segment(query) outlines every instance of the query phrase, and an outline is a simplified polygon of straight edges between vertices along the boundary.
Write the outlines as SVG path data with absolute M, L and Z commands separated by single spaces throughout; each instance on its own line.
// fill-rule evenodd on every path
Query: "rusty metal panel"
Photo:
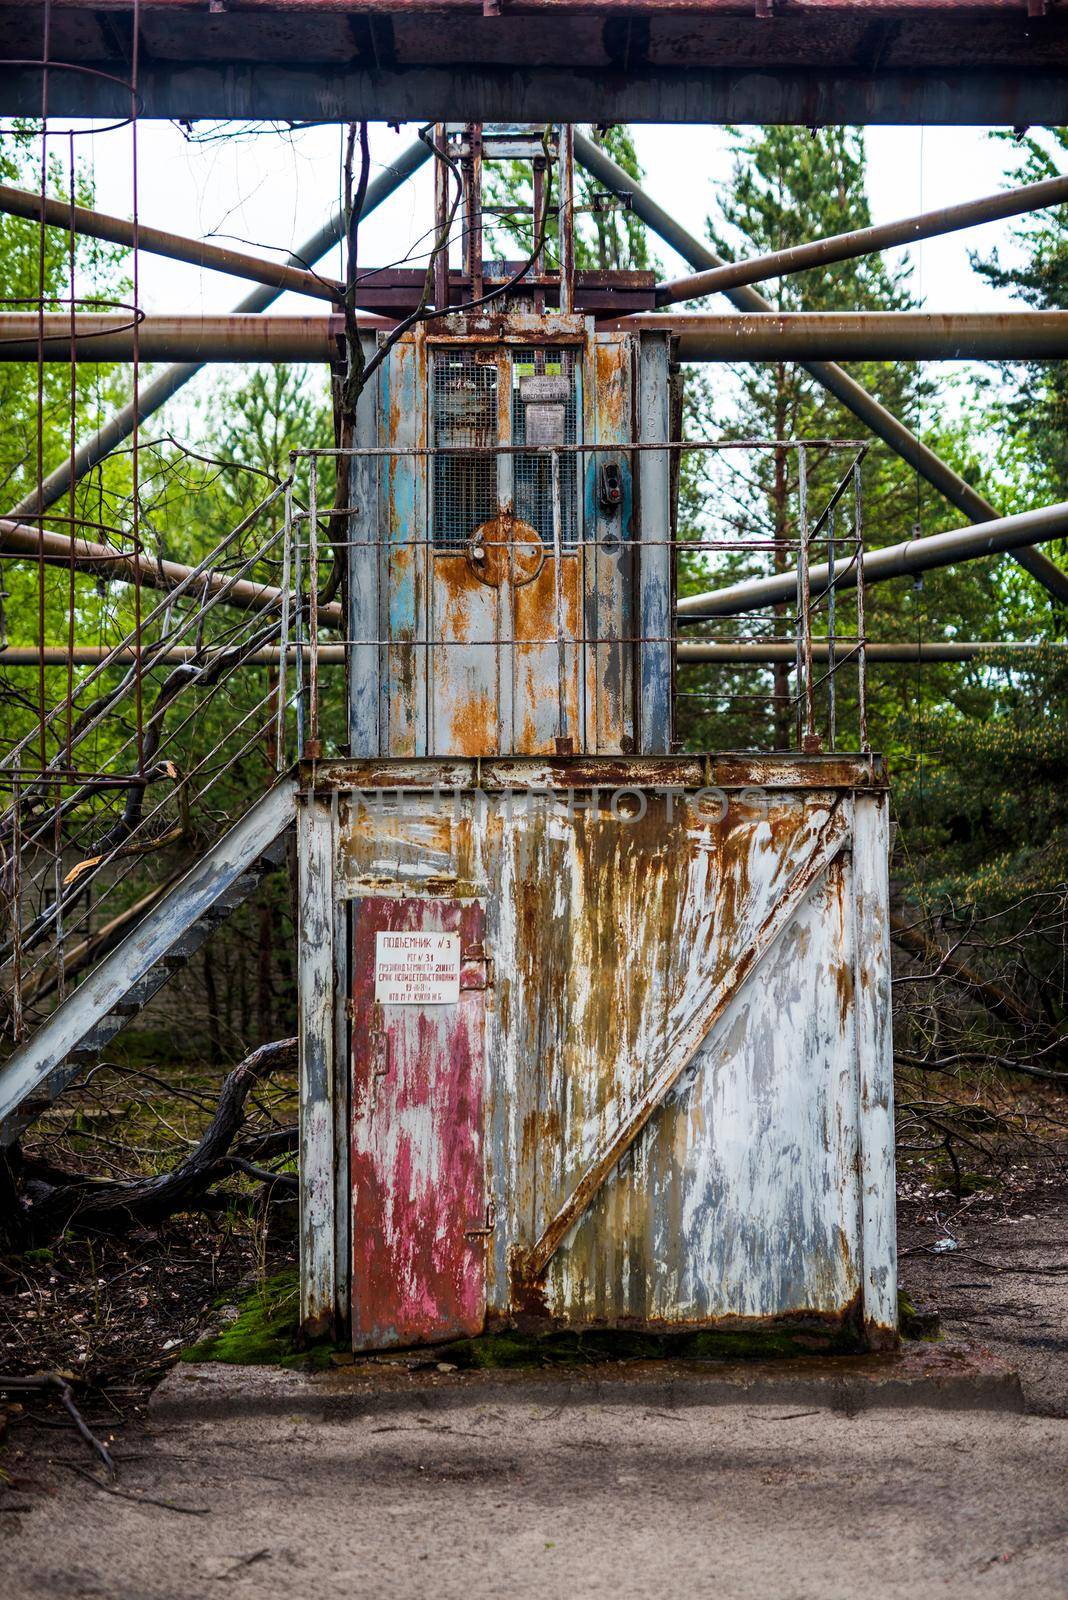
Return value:
M 635 574 L 633 467 L 630 453 L 622 449 L 610 454 L 592 453 L 585 465 L 584 498 L 585 545 L 586 689 L 587 718 L 583 748 L 596 754 L 615 753 L 634 748 L 633 648 L 623 641 L 630 635 Z M 591 344 L 592 381 L 585 388 L 587 436 L 598 444 L 628 445 L 634 438 L 632 375 L 635 351 L 632 338 L 599 334 Z M 601 477 L 605 469 L 618 471 L 617 502 L 605 504 Z
M 417 1344 L 481 1331 L 485 1318 L 487 1213 L 483 1159 L 483 1095 L 486 968 L 483 956 L 484 914 L 479 903 L 435 898 L 368 898 L 354 902 L 352 1022 L 352 1320 L 354 1349 Z M 442 935 L 457 939 L 457 994 L 452 1001 L 398 1003 L 375 998 L 384 976 L 378 937 L 392 935 L 426 944 L 432 958 Z
M 417 758 L 435 753 L 474 757 L 580 750 L 626 753 L 636 745 L 638 531 L 632 454 L 639 341 L 630 335 L 600 335 L 581 317 L 445 319 L 431 335 L 420 329 L 400 340 L 378 378 L 380 456 L 355 458 L 352 473 L 351 552 L 350 746 L 355 753 Z M 645 588 L 651 596 L 668 550 L 670 485 L 654 452 L 643 458 L 644 502 L 661 539 L 651 550 Z M 554 394 L 564 433 L 558 449 L 540 448 L 526 430 L 543 392 Z M 666 368 L 666 344 L 653 337 L 643 367 Z M 657 386 L 650 378 L 646 411 L 657 439 Z M 666 749 L 667 725 L 654 706 L 647 717 L 663 724 L 652 744 Z M 648 602 L 646 610 L 661 635 L 670 627 Z M 367 450 L 372 424 L 360 428 L 360 448 Z M 614 486 L 615 503 L 601 480 L 606 471 Z
M 497 1213 L 488 1256 L 487 1303 L 494 1318 L 549 1318 L 573 1325 L 702 1326 L 797 1315 L 894 1336 L 893 1151 L 888 1141 L 889 981 L 885 945 L 885 796 L 836 786 L 841 757 L 806 762 L 804 788 L 648 788 L 645 761 L 631 762 L 635 783 L 622 794 L 618 759 L 603 764 L 616 789 L 513 794 L 460 789 L 450 794 L 342 796 L 338 872 L 341 894 L 437 892 L 486 898 L 485 944 L 494 970 L 493 1004 L 486 1014 L 486 1191 Z M 797 781 L 796 760 L 779 765 Z
M 673 609 L 672 602 L 672 576 L 673 566 L 670 452 L 666 450 L 643 450 L 639 465 L 641 537 L 640 607 L 640 705 L 638 749 L 647 754 L 668 751 L 672 738 Z M 670 441 L 672 388 L 669 369 L 669 339 L 649 334 L 641 339 L 639 349 L 639 431 L 643 444 Z
M 428 569 L 426 463 L 422 452 L 427 445 L 426 358 L 422 329 L 399 341 L 383 369 L 383 418 L 389 444 L 402 452 L 387 458 L 385 476 L 385 524 L 382 557 L 384 594 L 380 606 L 387 641 L 382 662 L 383 723 L 386 751 L 397 756 L 425 754 L 428 750 L 426 712 Z

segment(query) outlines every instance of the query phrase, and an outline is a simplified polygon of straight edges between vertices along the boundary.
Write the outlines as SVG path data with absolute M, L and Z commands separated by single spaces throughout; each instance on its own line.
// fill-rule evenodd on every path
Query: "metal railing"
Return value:
M 0 894 L 6 914 L 0 922 L 0 1037 L 16 1044 L 151 906 L 190 863 L 292 759 L 293 693 L 285 677 L 292 631 L 308 611 L 307 596 L 291 588 L 291 550 L 284 508 L 292 486 L 280 483 L 122 639 L 85 673 L 45 718 L 1 757 Z M 234 588 L 251 580 L 277 592 L 259 609 L 237 609 L 228 603 Z
M 568 726 L 566 679 L 578 674 L 580 696 L 588 692 L 580 657 L 596 664 L 605 650 L 660 650 L 669 673 L 674 665 L 680 732 L 704 748 L 724 742 L 709 734 L 709 723 L 751 721 L 756 747 L 868 750 L 862 469 L 867 445 L 854 439 L 744 439 L 532 446 L 526 443 L 445 448 L 392 447 L 294 452 L 312 483 L 307 508 L 286 502 L 296 560 L 318 572 L 326 559 L 328 526 L 331 558 L 364 559 L 377 593 L 370 627 L 332 632 L 327 645 L 312 618 L 302 654 L 308 682 L 307 733 L 313 749 L 320 749 L 320 667 L 342 659 L 371 664 L 385 677 L 421 654 L 426 677 L 448 669 L 448 657 L 463 652 L 554 652 L 555 670 L 539 691 L 555 698 L 559 733 Z M 760 576 L 791 574 L 791 596 L 762 611 L 739 605 L 733 617 L 715 611 L 668 614 L 659 630 L 643 622 L 638 601 L 641 568 L 659 561 L 680 595 Z M 667 458 L 684 485 L 677 527 L 651 526 L 637 506 L 625 532 L 590 509 L 600 468 L 612 462 L 636 485 L 645 454 Z M 435 537 L 434 496 L 444 478 L 437 468 L 443 456 L 468 464 L 483 482 L 492 468 L 498 514 L 446 544 Z M 465 560 L 473 576 L 504 595 L 492 632 L 475 637 L 468 612 L 440 600 L 442 572 Z M 537 610 L 542 626 L 519 628 L 509 599 L 544 573 L 552 596 Z M 622 569 L 635 592 L 613 621 L 605 622 L 604 590 Z M 418 578 L 419 597 L 402 628 L 392 625 L 390 593 Z M 515 462 L 539 461 L 543 480 L 530 520 Z M 334 484 L 339 458 L 347 463 L 354 503 L 318 511 Z M 561 577 L 573 559 L 578 565 L 579 615 L 570 614 Z M 771 492 L 775 525 L 761 528 Z M 396 490 L 400 472 L 408 478 L 405 493 Z

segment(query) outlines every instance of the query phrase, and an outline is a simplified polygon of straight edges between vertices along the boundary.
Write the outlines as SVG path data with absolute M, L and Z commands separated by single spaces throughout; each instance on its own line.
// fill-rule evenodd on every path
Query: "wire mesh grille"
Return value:
M 498 372 L 494 361 L 480 360 L 477 350 L 450 350 L 434 352 L 431 371 L 432 436 L 439 452 L 434 456 L 432 475 L 432 536 L 435 549 L 461 552 L 475 529 L 498 513 L 497 460 L 484 452 L 498 443 Z
M 523 396 L 521 387 L 523 378 L 540 377 L 563 379 L 567 384 L 566 397 L 560 404 L 562 428 L 555 442 L 569 447 L 577 443 L 577 412 L 576 355 L 572 349 L 517 349 L 512 355 L 511 376 L 513 445 L 522 446 L 528 442 L 528 405 Z M 546 452 L 532 452 L 514 456 L 514 496 L 517 516 L 535 529 L 548 549 L 553 546 L 552 459 Z M 577 495 L 577 458 L 573 451 L 560 457 L 562 544 L 565 549 L 575 549 L 578 538 Z

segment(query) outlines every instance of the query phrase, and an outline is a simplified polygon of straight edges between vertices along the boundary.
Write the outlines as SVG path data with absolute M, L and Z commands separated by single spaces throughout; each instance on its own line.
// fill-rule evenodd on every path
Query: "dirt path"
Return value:
M 903 1280 L 913 1294 L 940 1305 L 947 1334 L 980 1340 L 1020 1368 L 1031 1415 L 996 1410 L 856 1409 L 839 1396 L 761 1399 L 755 1392 L 704 1405 L 668 1373 L 570 1379 L 571 1393 L 534 1378 L 491 1384 L 470 1376 L 397 1377 L 391 1397 L 347 1370 L 312 1378 L 268 1371 L 177 1368 L 146 1416 L 117 1431 L 121 1496 L 87 1481 L 87 1455 L 65 1431 L 14 1432 L 3 1460 L 16 1481 L 0 1498 L 0 1567 L 4 1600 L 106 1596 L 110 1600 L 187 1600 L 229 1592 L 269 1600 L 314 1594 L 317 1600 L 471 1600 L 475 1597 L 723 1597 L 727 1600 L 899 1600 L 930 1596 L 1054 1597 L 1068 1592 L 1068 1272 L 1068 1196 L 1018 1202 L 1007 1219 L 993 1206 L 958 1212 L 946 1231 L 929 1209 L 902 1215 Z M 952 1234 L 955 1250 L 933 1250 Z
M 1068 1418 L 1068 1192 L 1034 1193 L 1017 1197 L 1008 1209 L 989 1203 L 983 1208 L 958 1209 L 942 1227 L 927 1210 L 920 1218 L 903 1207 L 899 1225 L 900 1279 L 903 1288 L 923 1302 L 937 1308 L 946 1336 L 984 1345 L 1019 1371 L 1029 1409 L 1037 1414 Z M 955 1249 L 936 1249 L 937 1244 L 952 1240 Z
M 7 1598 L 105 1596 L 131 1600 L 181 1600 L 229 1592 L 273 1600 L 313 1594 L 320 1600 L 468 1600 L 472 1597 L 643 1596 L 809 1597 L 1056 1596 L 1068 1590 L 1068 1428 L 1059 1420 L 994 1412 L 868 1411 L 855 1416 L 831 1407 L 689 1404 L 668 1386 L 631 1404 L 595 1391 L 565 1404 L 528 1386 L 488 1393 L 477 1382 L 445 1410 L 418 1397 L 389 1411 L 307 1403 L 290 1387 L 272 1404 L 173 1405 L 125 1442 L 122 1486 L 143 1504 L 109 1495 L 73 1473 L 53 1470 L 58 1495 L 39 1494 L 27 1515 L 0 1519 L 9 1526 L 1 1557 Z

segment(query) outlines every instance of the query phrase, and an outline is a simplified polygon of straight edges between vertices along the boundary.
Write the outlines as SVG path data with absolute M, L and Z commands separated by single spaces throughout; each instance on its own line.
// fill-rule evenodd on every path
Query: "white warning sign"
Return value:
M 460 935 L 440 932 L 401 931 L 376 933 L 375 1000 L 387 1004 L 454 1004 L 458 1002 L 460 990 Z

